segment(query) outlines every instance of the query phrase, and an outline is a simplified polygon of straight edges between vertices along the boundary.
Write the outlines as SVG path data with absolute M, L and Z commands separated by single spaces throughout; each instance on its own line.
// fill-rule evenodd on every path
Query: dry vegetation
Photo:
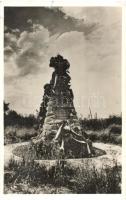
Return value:
M 7 168 L 5 168 L 5 193 L 79 193 L 77 194 L 86 193 L 120 193 L 121 191 L 120 185 L 121 181 L 121 167 L 115 164 L 115 166 L 111 168 L 110 166 L 103 167 L 98 171 L 95 166 L 91 166 L 85 165 L 82 167 L 75 168 L 70 165 L 65 161 L 57 161 L 57 165 L 50 167 L 48 170 L 46 166 L 42 165 L 41 166 L 33 161 L 27 161 L 23 160 L 22 162 L 17 162 L 11 159 Z
M 108 118 L 102 119 L 80 119 L 80 123 L 81 125 L 88 135 L 90 139 L 94 142 L 98 142 L 109 143 L 121 145 L 122 143 L 122 134 L 121 136 L 122 128 L 122 120 L 121 116 L 117 116 L 113 115 L 114 116 L 109 116 Z
M 21 142 L 28 141 L 33 137 L 34 137 L 38 134 L 37 133 L 33 127 L 29 127 L 28 129 L 28 127 L 12 126 L 7 126 L 6 128 L 5 126 L 4 135 L 4 142 L 5 146 L 7 144 L 17 143 Z

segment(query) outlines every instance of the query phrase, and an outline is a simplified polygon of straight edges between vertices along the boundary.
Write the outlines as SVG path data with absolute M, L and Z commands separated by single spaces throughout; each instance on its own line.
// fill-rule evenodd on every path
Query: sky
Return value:
M 121 8 L 117 7 L 44 7 L 5 7 L 4 16 L 4 75 L 5 101 L 10 103 L 10 108 L 24 115 L 35 114 L 39 109 L 43 94 L 43 85 L 50 82 L 52 70 L 49 66 L 50 57 L 60 54 L 70 62 L 71 88 L 73 89 L 74 97 L 74 103 L 78 116 L 88 117 L 89 113 L 89 109 L 91 109 L 93 117 L 96 112 L 98 117 L 107 117 L 114 114 L 119 115 L 121 114 L 121 13 Z

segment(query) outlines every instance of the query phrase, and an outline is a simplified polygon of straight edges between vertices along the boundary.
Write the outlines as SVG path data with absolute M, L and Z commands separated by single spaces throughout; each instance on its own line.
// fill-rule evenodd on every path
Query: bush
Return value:
M 4 143 L 6 144 L 19 142 L 18 138 L 17 137 L 17 133 L 15 129 L 12 129 L 10 128 L 6 130 L 4 136 Z
M 37 120 L 35 116 L 33 115 L 24 116 L 20 114 L 19 114 L 15 111 L 11 110 L 7 113 L 9 114 L 4 114 L 4 127 L 10 126 L 14 126 L 18 125 L 17 126 L 30 128 L 37 124 Z
M 122 144 L 122 136 L 121 135 L 117 135 L 111 134 L 110 137 L 110 142 L 114 144 Z
M 105 132 L 101 134 L 100 135 L 99 140 L 102 142 L 109 143 L 110 142 L 110 138 L 109 133 L 105 133 Z
M 110 132 L 110 133 L 117 134 L 121 134 L 122 130 L 122 127 L 121 126 L 116 124 L 113 124 L 109 126 Z
M 64 160 L 61 161 L 60 159 L 59 161 L 57 161 L 56 165 L 51 167 L 48 172 L 49 174 L 50 184 L 52 184 L 59 187 L 60 186 L 65 186 L 69 187 L 70 180 L 73 175 L 74 177 L 75 172 L 75 169 L 71 169 L 73 168 Z
M 7 126 L 4 131 L 4 140 L 5 144 L 15 143 L 18 142 L 22 142 L 30 140 L 31 138 L 36 136 L 37 134 L 37 132 L 33 129 L 35 128 L 28 128 L 16 126 Z
M 47 172 L 46 167 L 44 165 L 40 167 L 39 164 L 38 164 L 33 161 L 24 161 L 23 159 L 23 162 L 17 162 L 13 160 L 11 160 L 8 167 L 9 170 L 14 172 L 13 177 L 12 175 L 11 180 L 6 179 L 6 177 L 4 180 L 5 184 L 8 184 L 8 182 L 12 184 L 12 183 L 16 182 L 17 184 L 20 183 L 28 183 L 32 185 L 37 185 L 41 183 L 45 183 L 46 182 Z
M 87 194 L 102 193 L 106 193 L 104 194 L 111 193 L 121 193 L 120 185 L 121 179 L 120 171 L 121 171 L 120 167 L 117 166 L 117 165 L 112 168 L 111 168 L 107 166 L 105 168 L 101 168 L 99 172 L 95 167 L 95 166 L 91 168 L 90 169 L 88 165 L 83 168 L 79 168 L 76 173 L 74 177 L 75 184 L 73 186 L 73 190 L 80 194 L 89 193 Z
M 95 132 L 91 132 L 88 136 L 91 141 L 94 142 L 98 140 L 99 140 L 99 133 Z
M 120 135 L 116 137 L 116 144 L 122 144 L 122 136 Z
M 79 120 L 81 125 L 84 130 L 88 130 L 99 131 L 107 128 L 111 125 L 113 124 L 120 125 L 121 127 L 122 123 L 122 117 L 120 116 L 113 115 L 111 116 L 107 117 L 109 118 L 97 119 L 91 119 L 83 118 L 85 119 L 80 118 Z
M 9 180 L 5 175 L 4 183 L 6 184 L 11 183 L 11 184 L 15 182 L 16 179 L 16 183 L 26 183 L 31 185 L 35 185 L 37 186 L 43 184 L 52 184 L 56 186 L 64 186 L 69 183 L 70 178 L 74 175 L 74 171 L 68 164 L 67 165 L 65 160 L 63 161 L 57 161 L 56 165 L 51 167 L 49 170 L 47 169 L 45 165 L 40 165 L 32 160 L 27 160 L 27 162 L 24 158 L 23 162 L 18 162 L 12 159 L 9 163 L 7 168 L 5 168 L 5 170 L 14 171 L 13 176 L 9 177 Z
M 120 185 L 121 181 L 121 167 L 117 166 L 117 164 L 113 167 L 112 168 L 107 166 L 98 170 L 93 165 L 89 167 L 88 162 L 84 167 L 80 168 L 73 168 L 64 160 L 58 160 L 55 166 L 53 166 L 48 169 L 43 165 L 41 165 L 41 166 L 33 161 L 28 161 L 24 160 L 21 162 L 17 162 L 13 160 L 10 160 L 8 167 L 4 170 L 7 170 L 12 173 L 9 177 L 7 173 L 5 173 L 4 183 L 10 187 L 10 188 L 19 184 L 27 185 L 28 187 L 33 186 L 37 187 L 48 184 L 52 185 L 55 187 L 59 187 L 64 186 L 70 189 L 74 193 L 82 194 L 87 193 L 87 194 L 98 193 L 121 193 Z
M 103 131 L 98 131 L 90 132 L 88 135 L 88 136 L 92 141 L 93 142 L 100 142 L 109 143 L 121 145 L 122 143 L 122 136 L 119 134 L 115 134 L 115 131 L 114 133 L 109 131 L 111 130 L 109 129 L 107 129 Z

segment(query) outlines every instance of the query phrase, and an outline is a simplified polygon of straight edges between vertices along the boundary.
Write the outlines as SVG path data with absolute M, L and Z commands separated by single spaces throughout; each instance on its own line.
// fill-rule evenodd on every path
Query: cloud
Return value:
M 16 13 L 19 19 L 19 24 L 21 23 L 22 11 L 27 16 L 26 18 L 27 27 L 25 24 L 19 25 L 18 24 L 12 28 L 5 31 L 5 53 L 6 57 L 5 64 L 5 94 L 6 98 L 12 105 L 14 109 L 21 113 L 34 113 L 39 106 L 41 102 L 43 91 L 43 85 L 50 81 L 52 71 L 49 67 L 49 60 L 51 56 L 55 56 L 59 53 L 69 60 L 71 66 L 70 69 L 70 73 L 72 78 L 71 83 L 75 98 L 74 101 L 77 112 L 87 116 L 89 112 L 88 108 L 91 107 L 93 113 L 97 111 L 99 116 L 106 116 L 114 112 L 119 113 L 120 111 L 121 98 L 120 89 L 120 82 L 121 51 L 121 17 L 120 10 L 115 8 L 111 9 L 103 8 L 80 8 L 75 9 L 71 8 L 65 8 L 61 10 L 57 9 L 43 9 L 42 15 L 39 13 L 41 9 L 37 10 L 37 18 L 35 8 L 33 10 L 25 9 Z M 97 97 L 97 102 L 92 102 L 92 98 Z M 29 24 L 27 21 L 29 19 L 33 21 Z M 112 90 L 117 91 L 112 95 Z M 17 27 L 20 31 L 14 31 Z M 11 25 L 13 20 L 11 16 Z M 35 22 L 37 20 L 40 22 Z
M 19 71 L 17 66 L 15 62 L 16 54 L 14 53 L 13 52 L 12 56 L 7 57 L 6 55 L 7 58 L 5 59 L 4 66 L 4 71 L 5 81 L 6 79 L 9 85 L 10 83 L 11 85 L 11 81 L 14 81 L 16 77 L 17 79 L 18 77 Z M 10 82 L 9 84 L 9 79 L 10 81 Z
M 38 25 L 33 24 L 33 31 L 31 32 L 26 31 L 22 32 L 19 39 L 18 40 L 17 44 L 20 50 L 16 59 L 16 62 L 20 70 L 20 74 L 23 75 L 25 75 L 29 73 L 37 73 L 40 69 L 42 65 L 41 65 L 44 61 L 46 55 L 47 47 L 48 49 L 49 37 L 49 33 L 47 29 L 46 30 L 43 26 L 36 24 Z
M 59 9 L 68 17 L 70 17 L 84 21 L 82 22 L 85 23 L 97 23 L 97 22 L 101 24 L 111 24 L 115 22 L 120 21 L 121 8 L 119 7 L 99 7 L 101 8 L 97 7 L 63 7 Z
M 19 111 L 25 113 L 27 110 L 27 113 L 34 112 L 39 106 L 41 102 L 43 91 L 43 85 L 49 82 L 51 78 L 51 70 L 48 66 L 50 57 L 55 55 L 59 53 L 69 60 L 70 64 L 70 73 L 72 78 L 71 82 L 71 86 L 73 90 L 74 94 L 74 102 L 78 113 L 81 113 L 85 116 L 87 116 L 89 111 L 89 105 L 91 108 L 93 113 L 97 111 L 99 116 L 106 116 L 112 112 L 116 111 L 119 112 L 118 108 L 116 108 L 114 101 L 118 100 L 120 94 L 115 92 L 112 99 L 111 93 L 113 88 L 115 90 L 120 88 L 120 59 L 119 55 L 114 55 L 106 56 L 104 61 L 99 57 L 100 49 L 99 51 L 100 46 L 97 46 L 97 40 L 93 41 L 92 43 L 84 37 L 83 33 L 75 31 L 70 31 L 72 32 L 65 33 L 61 35 L 56 39 L 52 42 L 48 48 L 46 58 L 44 64 L 41 65 L 46 67 L 47 71 L 43 74 L 43 72 L 35 74 L 36 73 L 31 73 L 27 74 L 27 78 L 24 76 L 17 81 L 16 82 L 16 91 L 18 87 L 18 92 L 14 92 L 10 95 L 9 99 L 15 99 L 15 109 Z M 108 53 L 105 47 L 102 51 L 102 54 Z M 109 43 L 110 42 L 106 43 L 107 48 L 112 48 L 110 43 L 109 47 Z M 13 98 L 13 94 L 15 97 L 15 93 L 19 102 L 16 104 L 16 98 Z M 103 43 L 102 38 L 99 44 L 102 48 Z M 21 94 L 19 91 L 22 91 Z
M 4 54 L 7 56 L 11 56 L 12 55 L 14 51 L 13 51 L 12 47 L 8 46 L 7 45 L 4 49 Z
M 41 70 L 44 72 L 46 69 L 46 68 L 43 64 L 46 57 L 46 53 L 48 48 L 50 38 L 49 35 L 49 31 L 42 26 L 38 24 L 33 24 L 31 32 L 25 31 L 21 32 L 18 38 L 14 33 L 5 33 L 5 55 L 6 61 L 5 59 L 5 64 L 10 68 L 10 63 L 9 66 L 8 65 L 9 60 L 10 62 L 10 58 L 9 58 L 11 55 L 11 64 L 13 59 L 13 64 L 17 66 L 18 72 L 18 76 L 23 76 L 28 74 L 37 73 Z
M 88 34 L 90 33 L 97 28 L 98 24 L 90 21 L 88 24 L 85 20 L 85 19 L 80 18 L 76 18 L 75 16 L 66 15 L 66 14 L 63 9 L 62 9 L 59 7 L 55 8 L 41 7 L 25 7 L 21 8 L 6 7 L 5 10 L 5 17 L 6 26 L 10 27 L 10 28 L 14 29 L 18 27 L 21 31 L 21 32 L 25 31 L 29 31 L 31 29 L 31 25 L 34 24 L 38 23 L 42 25 L 44 27 L 49 30 L 50 34 L 51 35 L 60 34 L 71 31 L 77 31 L 85 33 L 83 34 Z M 80 8 L 78 8 L 76 9 L 78 13 L 80 12 Z M 73 9 L 72 7 L 71 10 Z M 12 22 L 13 20 L 13 24 Z
M 32 19 L 28 19 L 27 22 L 27 23 L 32 24 Z
M 7 32 L 6 34 L 5 32 L 4 39 L 4 43 L 5 47 L 7 46 L 11 46 L 14 50 L 16 48 L 17 44 L 17 36 L 13 33 Z

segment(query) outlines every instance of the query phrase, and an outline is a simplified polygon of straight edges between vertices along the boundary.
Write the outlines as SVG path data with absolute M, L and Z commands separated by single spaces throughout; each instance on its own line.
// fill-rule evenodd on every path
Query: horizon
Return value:
M 90 119 L 88 120 L 93 119 L 104 119 L 112 117 L 122 117 L 122 113 L 118 114 L 120 113 L 116 114 L 114 113 L 109 115 L 105 117 L 99 117 L 98 113 L 97 112 L 97 116 L 96 118 L 96 113 L 94 113 L 94 116 L 92 112 L 90 115 L 90 108 L 89 110 L 89 114 L 86 116 L 79 115 L 79 117 L 77 112 L 77 117 L 79 118 L 86 119 Z M 31 113 L 27 114 L 25 113 L 21 113 L 17 111 L 10 108 L 10 103 L 5 101 L 4 99 L 4 103 L 9 104 L 9 111 L 13 111 L 17 113 L 17 114 L 22 116 L 25 117 L 29 117 L 31 115 L 35 117 L 37 117 L 38 113 L 38 110 L 36 110 L 36 113 Z M 92 113 L 92 117 L 91 119 L 91 115 Z

